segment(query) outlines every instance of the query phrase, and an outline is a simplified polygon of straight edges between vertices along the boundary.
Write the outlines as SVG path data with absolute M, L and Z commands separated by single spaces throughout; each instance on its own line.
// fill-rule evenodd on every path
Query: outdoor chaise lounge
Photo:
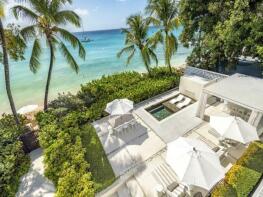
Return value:
M 167 163 L 163 163 L 156 167 L 152 173 L 152 175 L 160 184 L 164 189 L 164 192 L 167 196 L 172 197 L 181 197 L 185 196 L 186 190 L 186 186 L 183 185 L 178 183 L 176 180 L 177 180 L 176 176 L 174 172 L 169 166 Z
M 176 107 L 179 107 L 177 108 L 181 109 L 186 106 L 190 104 L 191 103 L 191 99 L 187 97 L 186 96 L 185 100 L 177 104 Z
M 180 95 L 175 98 L 174 98 L 170 100 L 169 101 L 170 104 L 175 104 L 181 101 L 185 98 L 184 96 L 180 94 Z

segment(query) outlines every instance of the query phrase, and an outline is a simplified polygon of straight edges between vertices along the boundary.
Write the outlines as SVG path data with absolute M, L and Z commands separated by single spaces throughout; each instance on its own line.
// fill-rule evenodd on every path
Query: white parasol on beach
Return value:
M 34 111 L 40 106 L 36 105 L 26 105 L 28 106 L 24 106 L 17 111 L 17 113 L 22 114 L 26 114 Z

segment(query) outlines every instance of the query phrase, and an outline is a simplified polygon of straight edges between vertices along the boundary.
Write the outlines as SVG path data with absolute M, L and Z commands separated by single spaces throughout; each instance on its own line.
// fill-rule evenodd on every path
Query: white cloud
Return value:
M 77 8 L 73 10 L 78 14 L 78 15 L 82 17 L 87 16 L 89 15 L 89 11 L 86 9 Z

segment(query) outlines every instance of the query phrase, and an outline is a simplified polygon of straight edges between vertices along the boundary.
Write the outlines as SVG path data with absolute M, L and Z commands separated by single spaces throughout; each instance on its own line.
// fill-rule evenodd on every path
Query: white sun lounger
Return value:
M 184 96 L 180 94 L 180 95 L 175 98 L 172 99 L 168 102 L 171 104 L 175 104 L 183 100 L 184 98 Z
M 191 99 L 189 98 L 185 98 L 185 100 L 177 104 L 176 107 L 178 107 L 180 109 L 190 104 L 191 103 Z

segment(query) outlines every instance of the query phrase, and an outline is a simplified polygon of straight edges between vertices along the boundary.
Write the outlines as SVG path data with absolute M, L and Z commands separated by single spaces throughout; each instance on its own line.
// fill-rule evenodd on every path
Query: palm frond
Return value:
M 120 58 L 123 54 L 124 53 L 128 53 L 132 52 L 135 48 L 135 46 L 133 45 L 129 45 L 131 46 L 128 46 L 124 48 L 119 52 L 117 53 L 117 57 Z
M 74 35 L 68 31 L 64 29 L 57 27 L 56 26 L 55 31 L 59 33 L 64 40 L 70 43 L 73 47 L 74 48 L 78 47 L 79 51 L 79 56 L 83 59 L 85 59 L 86 55 L 86 52 L 84 47 L 78 38 Z
M 147 42 L 147 46 L 148 46 L 153 49 L 157 49 L 156 48 L 159 43 L 163 43 L 163 35 L 161 30 L 157 31 L 154 35 L 149 38 Z
M 126 64 L 127 65 L 129 65 L 131 61 L 135 54 L 136 50 L 135 47 L 130 53 L 130 54 L 127 59 Z
M 81 25 L 81 20 L 79 16 L 73 11 L 69 10 L 65 10 L 57 12 L 54 16 L 54 18 L 57 24 L 65 24 L 70 23 L 76 26 L 76 27 L 80 27 Z
M 5 14 L 4 9 L 4 3 L 6 3 L 2 0 L 0 0 L 0 18 L 4 17 Z
M 0 52 L 0 62 L 3 63 L 3 54 L 4 53 Z
M 38 16 L 35 12 L 28 8 L 24 6 L 20 5 L 17 5 L 12 8 L 11 9 L 16 19 L 18 19 L 19 15 L 20 16 L 23 18 L 27 18 L 32 21 L 35 22 L 37 22 L 38 18 Z
M 32 25 L 25 27 L 22 29 L 21 29 L 20 33 L 21 35 L 26 41 L 35 36 L 36 32 L 35 30 L 36 26 L 37 25 Z
M 40 66 L 40 60 L 39 62 L 40 55 L 42 51 L 40 43 L 40 40 L 39 39 L 35 39 L 32 50 L 32 52 L 29 63 L 30 70 L 34 73 L 36 73 Z
M 158 58 L 154 51 L 151 49 L 149 49 L 149 54 L 151 58 L 155 61 L 156 65 L 157 67 L 158 65 Z
M 59 46 L 60 50 L 61 51 L 63 55 L 66 59 L 71 68 L 72 68 L 77 74 L 79 70 L 79 66 L 74 58 L 67 48 L 63 42 L 60 42 Z

